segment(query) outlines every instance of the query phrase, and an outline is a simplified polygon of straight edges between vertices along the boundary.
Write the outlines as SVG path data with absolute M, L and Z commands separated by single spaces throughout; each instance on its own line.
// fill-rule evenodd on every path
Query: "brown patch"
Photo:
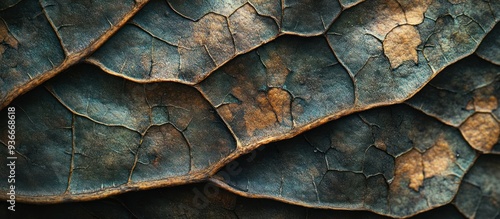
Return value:
M 387 150 L 387 146 L 383 140 L 384 139 L 379 138 L 377 139 L 376 139 L 374 143 L 375 147 L 376 147 L 381 150 L 385 151 Z
M 291 126 L 292 122 L 291 115 L 291 98 L 290 94 L 286 91 L 280 88 L 271 88 L 268 92 L 268 99 L 276 115 L 277 119 L 280 124 L 284 124 L 288 126 Z
M 18 47 L 18 42 L 9 32 L 7 25 L 2 21 L 0 21 L 0 44 L 6 44 L 12 48 L 17 49 Z M 6 48 L 5 46 L 1 45 L 0 46 L 0 57 L 1 59 L 1 55 L 5 52 Z
M 487 97 L 482 96 L 480 97 L 474 98 L 473 104 L 474 102 L 474 107 L 475 111 L 484 112 L 491 112 L 496 109 L 498 108 L 498 101 L 496 97 L 495 96 L 491 96 Z
M 387 36 L 383 41 L 384 53 L 388 58 L 391 64 L 391 68 L 396 68 L 401 65 L 405 61 L 413 61 L 414 63 L 418 63 L 418 58 L 416 48 L 421 42 L 420 36 L 418 32 L 414 26 L 408 25 L 403 25 L 393 29 Z
M 491 112 L 496 109 L 498 108 L 498 102 L 497 98 L 493 95 L 495 94 L 495 90 L 494 86 L 487 86 L 475 90 L 474 93 L 473 102 L 474 106 L 474 110 L 478 112 Z
M 455 162 L 455 157 L 453 152 L 450 148 L 449 143 L 445 140 L 443 136 L 439 136 L 441 137 L 436 141 L 432 147 L 423 154 L 423 159 L 424 174 L 425 178 L 429 178 L 438 175 L 443 175 L 447 171 L 451 164 Z
M 396 159 L 395 170 L 395 176 L 394 180 L 391 184 L 397 188 L 401 187 L 400 183 L 406 183 L 404 182 L 409 181 L 408 187 L 418 192 L 419 188 L 423 183 L 424 177 L 423 173 L 422 156 L 417 150 L 412 150 L 402 155 Z
M 500 126 L 496 120 L 491 114 L 487 113 L 475 113 L 466 120 L 459 128 L 462 134 L 468 143 L 474 148 L 485 153 L 490 152 L 494 145 L 498 142 L 500 133 Z
M 403 11 L 398 2 L 394 1 L 386 1 L 382 4 L 379 4 L 378 7 L 373 9 L 374 12 L 377 12 L 376 19 L 373 20 L 368 30 L 368 32 L 380 39 L 383 39 L 386 35 L 390 31 L 397 26 L 405 23 L 405 16 Z M 362 15 L 359 16 L 362 17 Z
M 428 6 L 432 3 L 432 0 L 398 0 L 398 1 L 405 12 L 405 16 L 406 18 L 407 24 L 416 25 L 422 23 L 424 18 L 424 14 L 427 10 Z
M 232 114 L 231 108 L 234 108 L 233 104 L 227 104 L 222 106 L 218 108 L 217 109 L 217 110 L 221 117 L 225 119 L 225 120 L 229 122 L 233 121 L 234 117 L 233 112 Z
M 243 118 L 245 122 L 245 126 L 247 130 L 247 134 L 252 137 L 254 130 L 261 130 L 273 126 L 277 125 L 277 123 L 286 125 L 290 127 L 292 123 L 291 116 L 291 99 L 290 94 L 286 91 L 280 88 L 272 88 L 266 93 L 260 92 L 256 98 L 256 106 L 252 106 L 245 109 L 245 113 Z
M 269 102 L 266 94 L 261 92 L 257 95 L 256 100 L 256 106 L 252 106 L 248 108 L 245 108 L 245 113 L 243 117 L 248 136 L 252 136 L 255 130 L 261 130 L 275 125 L 277 121 L 277 118 L 270 103 Z
M 276 50 L 274 50 L 270 52 L 270 58 L 265 60 L 263 60 L 263 62 L 267 70 L 267 86 L 272 87 L 282 87 L 284 84 L 286 80 L 287 75 L 289 74 L 289 70 Z

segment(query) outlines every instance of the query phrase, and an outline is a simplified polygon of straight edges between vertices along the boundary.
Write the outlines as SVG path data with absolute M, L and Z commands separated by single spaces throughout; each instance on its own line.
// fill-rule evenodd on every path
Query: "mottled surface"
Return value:
M 500 83 L 499 79 L 500 71 L 500 67 L 473 55 L 462 60 L 447 68 L 435 78 L 431 82 L 412 98 L 406 102 L 411 106 L 422 111 L 427 114 L 434 117 L 447 124 L 455 127 L 459 127 L 462 134 L 472 147 L 484 153 L 500 153 L 499 141 L 500 131 L 498 103 L 500 96 Z
M 80 65 L 64 73 L 50 81 L 44 86 L 30 92 L 13 103 L 17 110 L 17 151 L 19 170 L 16 176 L 19 181 L 18 197 L 36 197 L 40 200 L 62 200 L 66 197 L 91 193 L 97 195 L 108 190 L 131 189 L 143 182 L 154 181 L 169 181 L 173 178 L 197 174 L 226 156 L 236 148 L 235 142 L 229 131 L 205 99 L 194 88 L 174 83 L 152 84 L 139 84 L 106 74 L 96 67 Z M 0 171 L 3 175 L 8 175 L 7 166 L 3 165 Z M 2 145 L 7 146 L 7 135 L 1 137 Z M 1 181 L 0 186 L 7 188 L 7 181 Z M 3 132 L 7 132 L 7 125 L 0 128 Z M 7 150 L 2 150 L 2 155 L 7 156 Z M 7 123 L 7 116 L 0 121 Z M 95 83 L 84 83 L 88 79 Z
M 500 172 L 498 167 L 500 166 L 500 157 L 497 155 L 482 155 L 475 163 L 475 164 L 464 178 L 457 195 L 453 203 L 461 213 L 470 218 L 497 218 L 500 214 Z
M 213 181 L 234 192 L 248 197 L 264 197 L 307 206 L 336 209 L 369 210 L 380 214 L 398 217 L 405 217 L 443 205 L 451 201 L 456 193 L 461 179 L 476 157 L 476 153 L 462 137 L 457 129 L 443 124 L 435 119 L 405 105 L 396 105 L 389 107 L 379 108 L 344 117 L 289 140 L 263 146 L 265 149 L 234 161 L 239 167 L 239 173 L 231 175 L 224 170 L 214 177 Z
M 336 0 L 208 0 L 64 1 L 52 0 L 30 1 L 7 0 L 0 3 L 0 108 L 5 115 L 9 104 L 16 107 L 17 202 L 44 204 L 112 198 L 95 202 L 63 205 L 79 217 L 253 218 L 258 217 L 307 218 L 383 217 L 368 213 L 330 210 L 365 210 L 392 217 L 435 217 L 440 214 L 452 217 L 498 218 L 498 188 L 491 186 L 497 177 L 483 155 L 474 167 L 477 154 L 500 153 L 498 23 L 500 16 L 500 2 L 496 0 Z M 219 185 L 201 184 L 115 196 L 122 193 L 208 181 Z M 49 208 L 18 205 L 44 212 L 49 216 L 63 217 L 55 205 Z M 1 157 L 8 154 L 8 135 L 0 135 Z M 7 198 L 8 182 L 0 181 L 0 197 Z M 276 201 L 247 199 L 240 196 L 269 198 Z M 0 175 L 7 175 L 10 167 L 2 165 Z M 8 126 L 0 124 L 0 132 L 7 133 Z M 7 124 L 8 117 L 0 117 L 0 123 Z
M 353 85 L 350 77 L 328 48 L 326 40 L 320 37 L 308 38 L 284 36 L 256 50 L 235 59 L 215 72 L 199 85 L 200 89 L 217 109 L 219 113 L 234 131 L 235 135 L 246 145 L 251 144 L 267 137 L 279 136 L 288 132 L 296 130 L 312 122 L 348 109 L 352 107 L 354 100 Z
M 41 1 L 1 1 L 0 10 L 0 108 L 4 107 L 16 97 L 39 85 L 92 52 L 123 24 L 129 18 L 148 1 L 59 1 L 55 0 L 49 1 Z

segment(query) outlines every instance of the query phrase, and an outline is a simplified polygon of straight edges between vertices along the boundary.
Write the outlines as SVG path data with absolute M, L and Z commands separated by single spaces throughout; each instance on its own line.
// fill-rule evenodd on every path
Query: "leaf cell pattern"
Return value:
M 0 211 L 0 218 L 52 216 L 56 218 L 78 217 L 145 218 L 158 217 L 181 218 L 401 218 L 437 218 L 445 215 L 451 218 L 498 218 L 500 196 L 496 169 L 500 147 L 500 115 L 498 109 L 500 94 L 498 21 L 500 17 L 500 1 L 448 0 L 341 0 L 335 1 L 317 0 L 214 0 L 192 1 L 168 0 L 102 1 L 29 1 L 7 0 L 0 3 L 0 110 L 5 116 L 8 106 L 16 106 L 16 198 L 20 213 Z M 2 134 L 0 156 L 8 157 L 8 137 Z M 6 198 L 7 181 L 0 181 L 1 198 Z M 0 174 L 7 176 L 10 168 L 1 164 Z M 0 124 L 7 124 L 8 117 L 0 117 Z M 0 125 L 0 133 L 7 133 L 7 126 Z

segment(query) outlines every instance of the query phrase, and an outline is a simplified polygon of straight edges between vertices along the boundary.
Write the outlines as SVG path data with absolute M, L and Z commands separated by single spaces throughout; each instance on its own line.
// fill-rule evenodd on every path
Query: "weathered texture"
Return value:
M 500 126 L 498 118 L 500 118 L 500 113 L 498 109 L 498 99 L 500 99 L 500 83 L 499 79 L 500 71 L 500 67 L 484 60 L 474 55 L 472 55 L 447 68 L 411 99 L 406 102 L 410 105 L 430 115 L 449 125 L 460 128 L 462 134 L 472 147 L 484 153 L 500 153 L 500 147 L 499 140 L 500 132 Z
M 139 84 L 106 74 L 97 68 L 83 65 L 78 66 L 48 82 L 45 86 L 28 93 L 13 104 L 18 110 L 16 129 L 18 165 L 22 166 L 16 174 L 19 180 L 17 194 L 18 200 L 37 202 L 56 202 L 68 199 L 84 199 L 90 196 L 94 199 L 102 196 L 151 185 L 173 184 L 180 179 L 186 180 L 207 171 L 207 168 L 225 157 L 236 148 L 236 144 L 228 129 L 205 99 L 194 88 L 174 83 L 152 84 Z M 7 165 L 0 168 L 1 175 L 8 175 Z M 1 140 L 3 145 L 7 146 L 7 135 L 2 135 Z M 2 188 L 7 188 L 7 180 L 0 183 Z M 2 156 L 7 156 L 7 150 L 1 150 Z M 0 120 L 7 124 L 6 117 Z M 6 132 L 6 127 L 1 127 L 2 132 Z M 88 79 L 95 83 L 85 83 Z
M 240 195 L 266 197 L 304 206 L 300 207 L 271 201 L 262 202 L 243 199 L 251 204 L 234 205 L 235 196 L 223 192 L 215 194 L 217 187 L 203 188 L 211 202 L 208 209 L 186 209 L 174 205 L 194 199 L 205 201 L 199 194 L 165 193 L 175 197 L 156 196 L 155 192 L 115 197 L 119 204 L 102 203 L 117 211 L 103 212 L 101 208 L 84 213 L 77 208 L 75 213 L 97 217 L 194 217 L 208 218 L 273 217 L 328 218 L 333 211 L 308 209 L 312 207 L 371 211 L 390 216 L 406 217 L 449 203 L 454 196 L 465 172 L 473 163 L 477 153 L 500 153 L 498 31 L 500 1 L 494 0 L 332 0 L 210 0 L 188 1 L 175 0 L 97 1 L 33 1 L 5 0 L 0 6 L 0 111 L 18 96 L 37 86 L 41 86 L 14 101 L 18 118 L 16 125 L 17 185 L 17 201 L 41 204 L 98 199 L 125 192 L 211 180 Z M 466 216 L 498 217 L 496 192 L 476 205 L 474 198 L 454 202 Z M 7 135 L 0 135 L 1 156 L 8 156 Z M 449 205 L 436 212 L 457 216 L 454 206 Z M 0 197 L 6 198 L 7 182 L 0 181 Z M 0 132 L 7 132 L 7 117 L 0 119 Z M 69 68 L 66 73 L 42 85 L 44 81 Z M 374 109 L 374 107 L 398 104 L 413 96 L 406 104 Z M 270 204 L 264 210 L 251 203 Z M 3 164 L 0 174 L 7 175 L 8 168 Z M 191 186 L 178 188 L 185 193 Z M 421 217 L 433 217 L 432 212 Z
M 200 90 L 204 93 L 212 104 L 217 107 L 218 111 L 244 145 L 248 145 L 270 137 L 277 137 L 300 128 L 314 121 L 347 109 L 354 103 L 353 87 L 351 79 L 335 58 L 328 47 L 326 40 L 320 37 L 306 38 L 287 36 L 278 39 L 250 53 L 235 59 L 215 72 L 199 85 Z
M 500 165 L 500 157 L 497 155 L 481 155 L 474 165 L 466 175 L 460 186 L 460 188 L 456 197 L 453 202 L 460 212 L 469 218 L 497 218 L 500 213 L 500 169 L 498 168 Z
M 344 65 L 356 82 L 356 96 L 358 105 L 362 106 L 368 104 L 379 102 L 382 95 L 386 100 L 398 100 L 410 95 L 417 90 L 446 66 L 472 53 L 476 48 L 481 40 L 496 22 L 492 9 L 487 2 L 467 1 L 454 5 L 440 0 L 430 1 L 415 1 L 377 0 L 363 2 L 343 12 L 328 31 L 327 38 L 340 62 Z
M 43 219 L 48 218 L 73 218 L 77 219 L 96 218 L 204 218 L 228 218 L 241 219 L 260 218 L 289 218 L 293 219 L 310 218 L 339 219 L 356 219 L 360 218 L 371 219 L 384 219 L 389 218 L 365 211 L 352 211 L 312 209 L 265 199 L 254 199 L 238 196 L 207 183 L 168 188 L 125 194 L 111 198 L 89 202 L 59 204 L 46 206 L 23 204 L 18 204 L 17 218 Z M 452 204 L 423 213 L 411 219 L 457 218 L 463 218 Z M 5 211 L 0 211 L 0 217 L 9 218 Z M 1 202 L 0 207 L 6 207 L 6 203 Z
M 101 45 L 148 1 L 131 1 L 127 2 L 115 1 L 95 1 L 91 2 L 75 1 L 43 1 L 9 1 L 0 3 L 0 64 L 0 108 L 4 107 L 16 97 L 39 85 L 91 53 Z M 89 17 L 89 11 L 93 13 Z
M 498 143 L 500 134 L 500 126 L 498 122 L 491 114 L 485 113 L 476 113 L 471 116 L 460 126 L 460 130 L 465 139 L 470 143 L 472 147 L 480 151 L 487 153 L 492 150 L 494 145 Z
M 451 201 L 456 193 L 461 179 L 476 157 L 476 153 L 462 137 L 457 129 L 443 124 L 431 117 L 404 105 L 397 105 L 367 111 L 342 118 L 307 132 L 292 139 L 264 146 L 265 150 L 260 150 L 246 157 L 239 158 L 232 163 L 233 167 L 237 165 L 239 170 L 237 174 L 228 174 L 224 169 L 213 177 L 212 181 L 240 195 L 251 197 L 264 197 L 304 206 L 337 209 L 368 210 L 388 216 L 405 217 L 443 205 Z
M 124 28 L 106 44 L 95 53 L 88 61 L 97 64 L 110 73 L 122 76 L 139 81 L 177 81 L 190 84 L 199 82 L 215 69 L 240 54 L 255 48 L 275 38 L 278 34 L 278 26 L 272 18 L 260 15 L 252 5 L 248 3 L 232 9 L 231 13 L 207 13 L 193 21 L 185 18 L 174 11 L 165 1 L 155 0 L 150 3 Z M 211 7 L 219 7 L 228 10 L 228 6 L 221 2 Z M 176 6 L 181 3 L 170 3 Z M 180 5 L 190 4 L 186 2 Z M 202 6 L 199 10 L 205 10 Z
M 395 28 L 388 33 L 383 42 L 384 52 L 388 58 L 391 64 L 391 68 L 396 68 L 403 64 L 406 61 L 412 61 L 416 64 L 418 64 L 417 46 L 421 44 L 420 36 L 417 30 L 413 26 L 409 25 L 403 25 Z
M 133 80 L 142 81 L 177 81 L 189 84 L 198 83 L 213 71 L 239 54 L 245 53 L 274 39 L 281 33 L 286 33 L 304 35 L 318 35 L 324 32 L 329 25 L 340 12 L 340 7 L 336 1 L 322 1 L 290 2 L 286 1 L 282 9 L 279 1 L 266 0 L 262 1 L 238 2 L 202 1 L 198 3 L 175 1 L 166 2 L 157 0 L 152 2 L 132 20 L 132 24 L 128 25 L 92 56 L 88 61 L 97 65 L 112 74 L 120 75 Z

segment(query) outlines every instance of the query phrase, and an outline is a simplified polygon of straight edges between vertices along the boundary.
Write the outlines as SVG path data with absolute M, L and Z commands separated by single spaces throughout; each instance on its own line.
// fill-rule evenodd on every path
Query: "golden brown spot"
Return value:
M 161 160 L 160 156 L 156 156 L 153 161 L 152 163 L 155 168 L 157 168 L 158 167 L 160 163 L 160 158 Z
M 248 136 L 252 136 L 255 130 L 261 130 L 272 126 L 276 124 L 277 118 L 273 110 L 271 105 L 268 100 L 267 95 L 263 93 L 259 93 L 256 98 L 256 106 L 252 106 L 248 108 L 245 108 L 244 120 Z
M 286 91 L 280 88 L 271 88 L 268 93 L 268 99 L 272 107 L 272 108 L 276 115 L 277 119 L 280 124 L 284 124 L 290 126 L 291 124 L 291 99 L 290 94 Z
M 474 110 L 478 112 L 491 112 L 496 109 L 498 108 L 498 101 L 496 97 L 494 96 L 495 92 L 495 90 L 494 86 L 487 86 L 475 90 L 473 100 Z
M 423 154 L 423 158 L 424 174 L 425 178 L 429 178 L 438 175 L 444 175 L 445 171 L 448 169 L 451 164 L 455 162 L 455 158 L 454 153 L 450 148 L 449 143 L 445 140 L 443 136 L 439 136 L 441 137 L 436 141 L 432 147 Z
M 270 58 L 263 61 L 264 64 L 267 70 L 267 86 L 272 87 L 280 87 L 284 85 L 286 78 L 289 73 L 289 71 L 286 66 L 281 57 L 276 50 L 274 50 L 270 52 Z
M 368 30 L 368 33 L 372 34 L 378 38 L 383 39 L 386 35 L 390 31 L 397 26 L 405 23 L 405 16 L 403 11 L 398 2 L 393 0 L 391 1 L 387 1 L 382 4 L 378 5 L 378 7 L 373 9 L 374 12 L 377 12 L 376 19 L 373 20 Z M 362 17 L 362 15 L 359 16 Z
M 491 96 L 487 97 L 482 96 L 480 97 L 474 98 L 474 102 L 473 100 L 475 110 L 481 112 L 490 112 L 498 108 L 498 101 L 496 97 L 495 96 Z
M 256 102 L 256 108 L 254 105 L 250 108 L 245 110 L 244 120 L 248 135 L 252 136 L 254 131 L 264 129 L 276 125 L 276 123 L 283 124 L 289 126 L 292 124 L 291 113 L 291 99 L 290 94 L 286 91 L 280 88 L 271 88 L 266 94 L 261 92 L 257 95 Z
M 142 56 L 141 57 L 141 61 L 140 61 L 142 69 L 145 71 L 145 74 L 149 74 L 150 73 L 149 71 L 152 66 L 151 67 L 152 63 L 152 60 L 151 62 L 152 57 L 148 55 L 144 55 Z
M 500 126 L 496 120 L 491 114 L 487 113 L 475 113 L 466 120 L 459 128 L 462 134 L 468 143 L 474 148 L 478 150 L 486 153 L 490 152 L 494 145 L 498 142 L 500 133 Z
M 396 159 L 395 170 L 395 176 L 394 180 L 391 184 L 391 187 L 394 186 L 399 189 L 401 183 L 405 183 L 409 180 L 408 187 L 418 192 L 420 186 L 423 184 L 424 177 L 423 172 L 422 157 L 420 153 L 416 150 L 412 150 L 407 152 Z
M 234 117 L 234 116 L 231 110 L 233 104 L 226 104 L 228 105 L 224 105 L 218 108 L 217 110 L 221 117 L 225 119 L 228 123 L 229 122 L 233 121 Z
M 428 6 L 431 4 L 432 0 L 398 0 L 398 1 L 402 7 L 405 12 L 405 16 L 407 21 L 407 24 L 416 25 L 422 23 L 424 18 L 424 14 L 427 10 Z
M 421 42 L 420 36 L 418 32 L 414 26 L 408 25 L 403 25 L 393 29 L 387 36 L 383 42 L 384 52 L 388 58 L 391 64 L 391 68 L 396 68 L 402 64 L 405 61 L 411 60 L 415 63 L 418 63 L 418 58 L 416 48 Z
M 0 42 L 4 42 L 5 43 L 11 47 L 17 49 L 18 47 L 18 41 L 10 34 L 7 26 L 4 22 L 0 22 Z

